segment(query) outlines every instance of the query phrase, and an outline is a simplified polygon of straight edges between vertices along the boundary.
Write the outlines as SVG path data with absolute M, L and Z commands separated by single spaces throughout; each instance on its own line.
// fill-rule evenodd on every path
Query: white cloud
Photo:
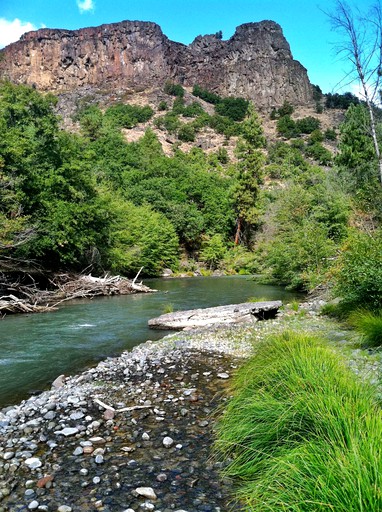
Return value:
M 17 40 L 26 32 L 38 29 L 30 22 L 21 21 L 17 17 L 12 21 L 8 20 L 4 18 L 0 18 L 0 48 L 1 48 Z
M 94 8 L 94 4 L 93 0 L 77 0 L 77 5 L 81 14 L 88 11 L 92 11 Z

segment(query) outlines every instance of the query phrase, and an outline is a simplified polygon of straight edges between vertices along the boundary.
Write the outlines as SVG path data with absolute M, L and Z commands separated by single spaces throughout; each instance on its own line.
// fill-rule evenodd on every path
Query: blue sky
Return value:
M 266 19 L 274 20 L 280 24 L 290 45 L 294 58 L 300 61 L 307 69 L 311 82 L 320 86 L 325 93 L 339 90 L 338 84 L 346 73 L 346 64 L 336 56 L 333 44 L 338 36 L 331 31 L 327 16 L 321 11 L 333 11 L 334 0 L 319 0 L 311 2 L 307 0 L 65 0 L 0 0 L 0 48 L 18 39 L 23 32 L 41 27 L 75 29 L 126 20 L 152 21 L 158 23 L 164 32 L 170 39 L 188 44 L 198 35 L 214 33 L 222 29 L 224 39 L 231 37 L 237 26 L 243 23 L 260 21 Z M 360 7 L 367 0 L 358 0 Z

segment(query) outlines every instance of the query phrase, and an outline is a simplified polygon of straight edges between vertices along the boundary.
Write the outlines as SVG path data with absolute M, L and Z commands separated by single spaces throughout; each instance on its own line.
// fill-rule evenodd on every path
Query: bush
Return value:
M 306 151 L 306 155 L 312 158 L 317 161 L 322 165 L 329 165 L 332 163 L 333 157 L 332 153 L 319 143 L 317 142 L 307 146 Z
M 278 117 L 291 116 L 291 114 L 294 112 L 294 108 L 288 101 L 284 101 L 283 105 L 277 111 L 277 113 Z
M 357 380 L 340 358 L 319 339 L 310 335 L 285 332 L 260 343 L 256 340 L 256 355 L 238 371 L 233 384 L 233 395 L 218 425 L 216 448 L 228 464 L 226 474 L 237 479 L 239 487 L 238 498 L 244 501 L 244 510 L 269 511 L 318 512 L 334 511 L 339 512 L 376 512 L 382 510 L 382 497 L 380 490 L 382 483 L 382 422 L 379 405 L 374 397 L 374 388 Z
M 317 118 L 310 116 L 303 118 L 296 121 L 296 128 L 299 133 L 308 134 L 312 133 L 314 131 L 319 129 L 321 124 L 319 120 Z
M 165 83 L 164 90 L 165 93 L 173 96 L 182 97 L 184 96 L 184 91 L 183 87 L 179 84 L 176 84 L 169 81 Z
M 294 137 L 299 135 L 299 133 L 296 126 L 296 122 L 289 116 L 291 115 L 286 115 L 277 120 L 277 126 L 276 124 L 278 134 L 288 138 Z
M 349 310 L 354 310 L 362 307 L 377 313 L 382 307 L 382 232 L 380 230 L 371 235 L 367 233 L 358 232 L 354 231 L 348 239 L 342 249 L 337 265 L 335 274 L 336 284 L 335 290 L 336 294 L 342 298 L 343 305 Z
M 148 106 L 141 107 L 139 106 L 120 103 L 113 105 L 107 109 L 104 116 L 105 121 L 109 122 L 112 126 L 119 128 L 132 128 L 139 123 L 147 122 L 153 115 L 153 110 Z
M 380 347 L 382 344 L 382 313 L 380 312 L 376 314 L 363 309 L 355 311 L 351 314 L 348 320 L 351 325 L 362 335 L 363 341 L 362 345 L 369 347 Z
M 216 104 L 221 102 L 221 97 L 218 95 L 214 93 L 202 88 L 198 85 L 193 86 L 193 90 L 192 94 L 211 104 Z
M 193 124 L 184 124 L 179 128 L 178 133 L 178 139 L 184 142 L 193 142 L 195 139 L 195 128 L 191 125 Z
M 189 105 L 184 107 L 182 113 L 184 117 L 197 117 L 204 114 L 204 110 L 201 105 L 197 102 L 193 102 L 193 103 Z
M 221 235 L 219 234 L 215 234 L 204 242 L 200 256 L 201 261 L 203 261 L 207 263 L 210 269 L 215 269 L 223 258 L 226 252 L 226 246 Z
M 331 128 L 329 128 L 325 131 L 324 136 L 326 140 L 328 140 L 333 141 L 337 139 L 337 135 L 335 129 Z
M 227 117 L 233 121 L 243 121 L 247 113 L 249 105 L 249 101 L 248 101 L 243 98 L 228 97 L 223 99 L 215 106 L 215 110 L 217 114 Z
M 158 111 L 164 111 L 168 110 L 168 105 L 166 101 L 162 100 L 162 102 L 161 100 L 158 106 Z

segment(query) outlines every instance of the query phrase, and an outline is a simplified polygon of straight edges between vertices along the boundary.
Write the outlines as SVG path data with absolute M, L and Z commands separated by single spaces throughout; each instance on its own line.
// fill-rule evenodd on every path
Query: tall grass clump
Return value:
M 233 385 L 233 395 L 218 426 L 217 450 L 228 463 L 227 474 L 237 479 L 239 484 L 238 497 L 244 502 L 246 511 L 277 511 L 300 512 L 324 511 L 347 512 L 376 512 L 382 510 L 382 423 L 381 412 L 374 398 L 374 388 L 358 381 L 335 353 L 321 340 L 310 335 L 285 333 L 273 336 L 261 344 L 255 356 L 238 372 Z
M 357 310 L 350 314 L 348 321 L 362 336 L 362 345 L 369 347 L 378 347 L 382 345 L 382 312 L 375 313 L 365 310 Z

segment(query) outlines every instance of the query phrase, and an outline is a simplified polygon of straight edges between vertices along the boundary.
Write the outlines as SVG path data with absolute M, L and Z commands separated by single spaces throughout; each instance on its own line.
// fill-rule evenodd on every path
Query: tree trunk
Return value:
M 241 229 L 241 220 L 239 217 L 237 224 L 237 229 L 236 231 L 234 244 L 237 245 L 238 245 L 240 241 Z

